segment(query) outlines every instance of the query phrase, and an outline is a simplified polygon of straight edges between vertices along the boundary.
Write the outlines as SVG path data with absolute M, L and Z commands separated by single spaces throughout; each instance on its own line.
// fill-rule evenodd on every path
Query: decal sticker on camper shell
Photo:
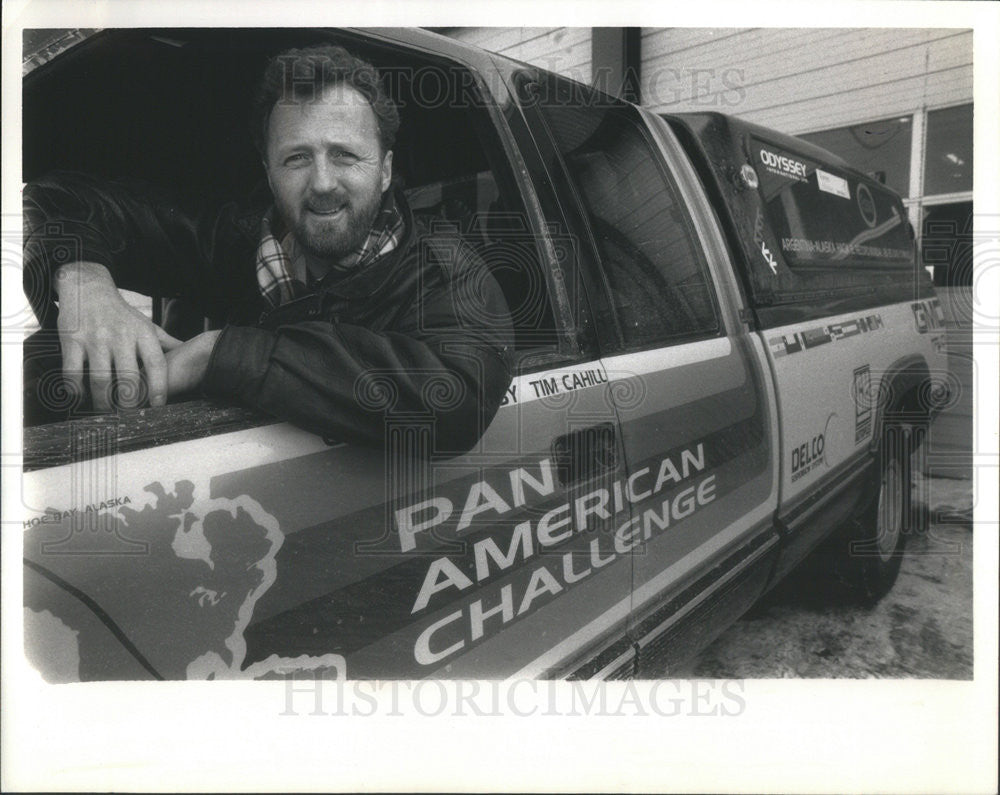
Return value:
M 854 370 L 853 376 L 852 395 L 855 405 L 855 444 L 859 443 L 871 435 L 873 402 L 870 365 L 866 364 Z
M 816 173 L 818 190 L 850 200 L 850 192 L 847 180 L 843 178 L 817 168 Z

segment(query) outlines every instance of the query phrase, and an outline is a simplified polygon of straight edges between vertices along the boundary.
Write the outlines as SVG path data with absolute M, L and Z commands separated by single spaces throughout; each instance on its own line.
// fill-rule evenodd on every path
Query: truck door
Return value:
M 597 268 L 597 288 L 605 300 L 593 300 L 602 324 L 601 351 L 622 430 L 627 474 L 614 493 L 631 507 L 631 521 L 616 530 L 616 542 L 633 553 L 633 590 L 629 607 L 630 635 L 639 648 L 640 675 L 674 659 L 659 648 L 691 645 L 678 641 L 680 618 L 701 603 L 722 623 L 750 605 L 763 588 L 777 536 L 771 523 L 777 500 L 774 402 L 760 344 L 747 334 L 736 312 L 739 297 L 714 216 L 676 141 L 665 126 L 632 106 L 595 94 L 583 97 L 579 86 L 544 76 L 540 114 L 559 152 L 567 182 L 585 221 L 580 246 L 591 249 Z M 712 632 L 715 622 L 696 621 L 700 633 Z

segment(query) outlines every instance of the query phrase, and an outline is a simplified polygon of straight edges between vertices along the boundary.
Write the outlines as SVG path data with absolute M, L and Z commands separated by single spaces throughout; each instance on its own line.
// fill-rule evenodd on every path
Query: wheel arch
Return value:
M 899 359 L 883 372 L 873 398 L 875 402 L 875 415 L 872 435 L 869 448 L 872 453 L 878 453 L 886 418 L 892 416 L 918 421 L 931 418 L 933 408 L 929 399 L 928 386 L 931 382 L 929 364 L 923 356 L 913 354 Z

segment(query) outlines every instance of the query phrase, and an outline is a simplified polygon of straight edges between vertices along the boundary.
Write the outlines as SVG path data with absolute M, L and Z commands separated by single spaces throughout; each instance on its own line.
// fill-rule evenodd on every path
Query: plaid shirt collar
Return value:
M 272 308 L 308 293 L 310 279 L 304 257 L 291 233 L 287 233 L 279 240 L 276 234 L 275 212 L 273 206 L 261 219 L 260 240 L 256 254 L 256 272 L 260 293 Z M 365 239 L 359 248 L 338 262 L 334 269 L 343 272 L 354 271 L 366 267 L 379 258 L 394 250 L 401 240 L 404 232 L 403 216 L 390 189 L 385 192 L 379 210 Z

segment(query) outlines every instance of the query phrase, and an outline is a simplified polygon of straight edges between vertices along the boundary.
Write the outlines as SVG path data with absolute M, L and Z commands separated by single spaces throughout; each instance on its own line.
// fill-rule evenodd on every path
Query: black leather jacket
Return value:
M 269 311 L 256 286 L 255 256 L 263 207 L 247 209 L 234 204 L 211 208 L 187 207 L 145 185 L 98 180 L 87 175 L 60 173 L 32 183 L 25 188 L 25 290 L 43 328 L 54 328 L 56 313 L 50 284 L 55 269 L 71 260 L 90 261 L 107 266 L 117 286 L 150 295 L 186 297 L 205 315 L 225 321 L 202 386 L 205 395 L 236 401 L 336 440 L 383 445 L 388 427 L 408 422 L 433 429 L 434 447 L 440 452 L 462 452 L 473 446 L 497 410 L 511 377 L 512 328 L 502 291 L 481 260 L 456 233 L 443 234 L 427 219 L 415 218 L 401 194 L 396 197 L 407 228 L 399 247 L 360 271 L 334 282 L 329 276 L 308 295 Z

